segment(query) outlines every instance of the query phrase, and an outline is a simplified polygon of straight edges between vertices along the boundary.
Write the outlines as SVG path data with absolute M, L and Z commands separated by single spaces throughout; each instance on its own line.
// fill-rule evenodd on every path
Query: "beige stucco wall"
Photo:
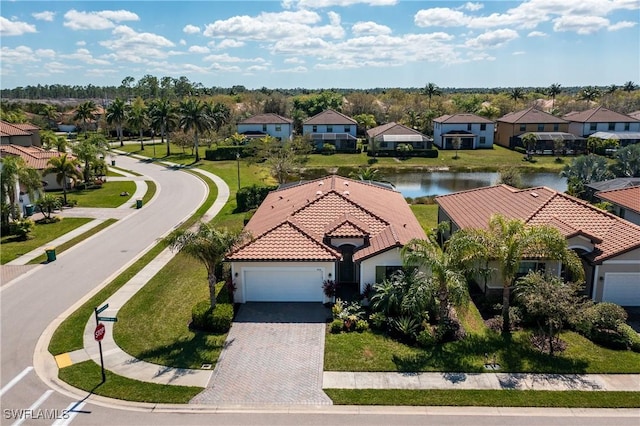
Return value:
M 376 266 L 402 266 L 403 264 L 399 248 L 393 248 L 391 249 L 372 257 L 363 260 L 360 265 L 360 292 L 362 293 L 367 284 L 374 284 L 376 281 Z

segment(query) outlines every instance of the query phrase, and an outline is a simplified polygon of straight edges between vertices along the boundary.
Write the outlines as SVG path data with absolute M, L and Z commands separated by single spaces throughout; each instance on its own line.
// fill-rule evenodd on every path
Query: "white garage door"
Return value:
M 277 268 L 265 268 L 267 269 L 249 270 L 244 270 L 244 289 L 245 301 L 250 302 L 323 302 L 323 271 L 315 268 L 302 268 L 298 269 L 292 268 L 283 269 Z
M 612 302 L 624 306 L 640 306 L 640 273 L 606 273 L 604 283 L 603 301 Z

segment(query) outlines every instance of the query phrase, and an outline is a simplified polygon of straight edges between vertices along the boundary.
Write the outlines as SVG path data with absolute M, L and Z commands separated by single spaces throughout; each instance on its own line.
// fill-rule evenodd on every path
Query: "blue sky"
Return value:
M 36 84 L 119 85 L 126 76 L 186 77 L 207 87 L 243 85 L 249 88 L 328 88 L 421 87 L 430 81 L 441 87 L 487 87 L 548 86 L 553 83 L 569 86 L 622 84 L 627 81 L 640 82 L 640 0 L 553 0 L 453 2 L 447 1 L 353 0 L 210 1 L 0 1 L 0 87 L 7 88 Z

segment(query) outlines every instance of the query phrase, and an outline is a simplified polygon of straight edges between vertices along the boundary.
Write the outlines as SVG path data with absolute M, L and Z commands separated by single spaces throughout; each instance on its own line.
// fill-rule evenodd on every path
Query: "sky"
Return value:
M 0 88 L 42 84 L 119 86 L 126 76 L 137 80 L 146 75 L 178 78 L 183 76 L 206 87 L 289 88 L 339 88 L 422 87 L 431 82 L 443 88 L 499 87 L 597 86 L 621 85 L 628 81 L 640 83 L 640 0 L 415 1 L 391 0 L 154 1 L 0 1 Z

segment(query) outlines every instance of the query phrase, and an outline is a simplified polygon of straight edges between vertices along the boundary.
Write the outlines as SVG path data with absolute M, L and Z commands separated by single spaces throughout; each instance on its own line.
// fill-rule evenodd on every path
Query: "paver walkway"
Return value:
M 329 311 L 320 303 L 248 303 L 241 306 L 230 332 L 208 388 L 193 399 L 190 403 L 203 404 L 248 405 L 282 405 L 286 404 L 331 405 L 331 401 L 322 390 L 322 378 L 326 321 Z

